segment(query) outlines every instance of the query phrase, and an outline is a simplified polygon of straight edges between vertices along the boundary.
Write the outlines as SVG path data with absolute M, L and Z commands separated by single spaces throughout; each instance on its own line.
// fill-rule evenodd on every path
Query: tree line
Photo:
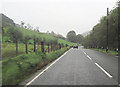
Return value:
M 14 26 L 10 26 L 7 32 L 8 33 L 10 38 L 12 42 L 16 44 L 16 57 L 18 54 L 18 44 L 20 43 L 24 43 L 25 45 L 25 53 L 28 54 L 28 44 L 32 44 L 32 43 L 29 43 L 30 40 L 33 40 L 33 47 L 33 52 L 37 52 L 37 47 L 40 46 L 41 46 L 41 52 L 44 53 L 48 52 L 49 54 L 50 51 L 54 51 L 58 49 L 60 49 L 64 47 L 65 47 L 64 44 L 62 44 L 58 43 L 58 42 L 57 38 L 52 39 L 48 41 L 46 40 L 44 39 L 46 38 L 42 38 L 36 35 L 35 34 L 31 36 L 29 35 L 24 36 L 23 34 L 18 27 Z M 47 49 L 45 49 L 45 46 L 47 46 Z M 66 47 L 68 46 L 66 43 Z
M 118 21 L 120 21 L 120 18 L 118 18 L 119 13 L 118 10 L 119 7 L 118 7 L 114 8 L 114 9 L 110 11 L 108 16 L 103 16 L 100 20 L 100 22 L 94 26 L 90 34 L 85 37 L 83 41 L 83 45 L 87 48 L 98 48 L 107 49 L 108 46 L 108 49 L 113 50 L 117 50 L 118 48 L 118 42 L 119 44 L 118 39 L 118 33 L 119 35 L 118 30 Z M 107 18 L 108 20 L 108 37 L 107 36 Z M 108 38 L 109 39 L 108 40 L 106 39 Z M 108 43 L 107 45 L 107 40 L 108 42 Z
M 67 40 L 71 42 L 82 44 L 83 40 L 83 36 L 80 34 L 76 35 L 76 32 L 72 30 L 68 32 L 67 35 Z

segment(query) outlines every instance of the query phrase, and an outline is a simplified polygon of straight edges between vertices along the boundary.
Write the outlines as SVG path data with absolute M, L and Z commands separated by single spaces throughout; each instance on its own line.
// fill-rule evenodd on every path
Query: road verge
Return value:
M 4 86 L 13 85 L 17 85 L 26 78 L 38 70 L 41 69 L 48 64 L 51 63 L 51 62 L 59 57 L 69 49 L 69 48 L 66 47 L 46 54 L 44 54 L 37 52 L 39 53 L 30 54 L 26 54 L 22 55 L 9 59 L 8 59 L 4 61 L 2 61 L 2 74 L 3 78 L 2 79 L 2 83 Z

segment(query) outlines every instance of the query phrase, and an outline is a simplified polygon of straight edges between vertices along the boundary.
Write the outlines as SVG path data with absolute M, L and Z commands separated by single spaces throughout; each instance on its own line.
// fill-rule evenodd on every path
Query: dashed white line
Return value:
M 111 75 L 100 66 L 99 64 L 95 63 L 95 65 L 99 67 L 108 77 L 112 78 L 112 75 Z
M 91 60 L 92 60 L 91 56 L 90 58 L 83 50 L 83 53 Z
M 87 54 L 83 51 L 86 56 Z
M 87 57 L 91 60 L 93 59 L 87 55 Z
M 112 75 L 111 75 L 104 69 L 97 63 L 94 64 L 103 71 L 108 77 L 112 78 Z M 93 59 L 89 56 L 83 51 L 84 54 L 91 60 Z
M 54 64 L 59 60 L 71 50 L 72 49 L 69 50 L 62 55 L 62 56 L 57 59 L 51 64 L 47 67 L 35 77 L 24 86 L 25 87 L 26 87 L 32 83 L 34 81 L 47 70 Z

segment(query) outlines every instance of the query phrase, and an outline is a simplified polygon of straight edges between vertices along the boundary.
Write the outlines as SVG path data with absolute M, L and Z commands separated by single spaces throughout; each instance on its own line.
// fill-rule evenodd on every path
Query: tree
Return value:
M 117 4 L 118 7 L 120 7 L 120 1 L 118 1 Z
M 86 36 L 84 39 L 83 43 L 85 47 L 89 47 L 100 48 L 106 48 L 107 46 L 107 25 L 106 16 L 103 16 L 100 20 L 100 22 L 96 25 L 94 26 L 92 32 L 91 31 L 90 35 Z M 109 12 L 108 21 L 109 25 L 108 26 L 108 46 L 110 50 L 117 49 L 118 47 L 118 22 L 120 19 L 118 17 L 119 13 L 118 12 L 118 7 L 115 8 Z
M 69 31 L 67 34 L 67 39 L 71 42 L 76 42 L 76 35 L 75 31 Z
M 55 34 L 52 30 L 51 33 L 51 35 L 55 36 Z
M 76 42 L 81 44 L 83 40 L 83 36 L 79 34 L 76 36 Z
M 31 29 L 31 25 L 29 24 L 27 24 L 27 28 L 30 29 Z
M 34 47 L 34 52 L 36 52 L 36 35 L 33 35 Z
M 21 31 L 16 27 L 13 26 L 9 28 L 8 31 L 9 34 L 12 41 L 16 43 L 16 55 L 18 55 L 18 42 L 20 39 L 21 41 L 23 36 Z
M 39 29 L 39 27 L 36 27 L 36 31 L 39 32 L 40 32 Z
M 30 36 L 25 36 L 24 40 L 25 42 L 25 46 L 26 54 L 28 54 L 28 41 L 31 39 Z
M 21 22 L 21 27 L 24 27 L 24 23 L 25 24 L 22 20 Z

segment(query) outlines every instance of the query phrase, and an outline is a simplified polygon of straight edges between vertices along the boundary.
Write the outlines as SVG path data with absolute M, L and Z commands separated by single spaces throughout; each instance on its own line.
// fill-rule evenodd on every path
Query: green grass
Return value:
M 61 44 L 63 43 L 64 45 L 69 44 L 67 45 L 71 46 L 73 45 L 77 43 L 73 43 L 62 39 L 58 39 L 58 43 L 62 43 Z
M 37 32 L 35 31 L 22 28 L 20 28 L 21 32 L 22 32 L 24 37 L 27 36 L 29 36 L 34 37 L 32 36 L 40 37 L 42 41 L 44 39 L 46 40 L 44 41 L 50 42 L 50 41 L 55 39 L 56 38 L 48 34 Z
M 9 58 L 17 56 L 16 55 L 16 48 L 15 43 L 2 43 L 2 58 L 4 59 L 5 58 Z M 21 43 L 19 43 L 18 46 L 18 55 L 25 54 L 25 44 Z M 28 53 L 33 53 L 33 44 L 28 44 Z M 37 46 L 37 49 L 40 50 L 41 50 L 41 45 Z M 46 50 L 47 48 L 47 46 L 43 46 L 45 47 Z
M 15 57 L 8 59 L 3 60 L 2 63 L 3 66 L 1 67 L 3 68 L 2 72 L 3 74 L 2 73 L 3 78 L 2 76 L 2 81 L 3 85 L 16 85 L 20 83 L 25 78 L 34 72 L 38 69 L 40 69 L 45 65 L 49 63 L 60 56 L 67 50 L 69 49 L 67 48 L 64 48 L 57 50 L 46 54 L 46 55 L 39 52 L 30 54 L 23 54 L 16 57 Z
M 3 59 L 7 58 L 11 58 L 16 56 L 16 48 L 15 43 L 2 43 L 2 57 Z M 25 54 L 25 44 L 21 43 L 18 43 L 18 55 Z M 58 39 L 58 43 L 63 43 L 64 45 L 69 44 L 67 45 L 71 46 L 76 43 L 72 43 L 61 39 Z M 34 48 L 33 44 L 28 44 L 28 53 L 33 53 L 33 46 Z M 39 45 L 38 47 L 37 45 L 37 50 L 41 50 L 41 45 Z M 45 49 L 46 51 L 47 47 L 45 44 Z
M 27 36 L 30 36 L 32 39 L 29 40 L 29 42 L 33 43 L 33 39 L 34 36 L 40 38 L 40 41 L 44 40 L 49 43 L 50 42 L 56 39 L 58 38 L 56 38 L 49 34 L 38 32 L 31 30 L 26 29 L 18 27 L 17 27 L 22 33 L 23 34 L 23 38 Z M 10 26 L 6 26 L 5 28 L 4 26 L 4 34 L 2 36 L 2 41 L 3 43 L 7 41 L 12 42 L 10 39 L 10 38 L 7 31 L 8 31 L 9 27 Z M 67 44 L 70 46 L 74 44 L 76 44 L 62 39 L 58 39 L 58 44 L 59 43 L 66 45 Z
M 2 43 L 2 58 L 9 58 L 17 56 L 16 55 L 16 48 L 15 43 Z M 18 55 L 26 53 L 25 52 L 25 45 L 21 43 L 22 44 L 18 44 Z M 29 45 L 28 48 L 30 53 L 32 51 L 33 47 L 33 45 Z
M 118 53 L 116 51 L 108 50 L 108 54 L 116 56 Z M 106 53 L 106 49 L 101 49 L 94 48 L 92 49 L 100 52 L 105 53 Z

